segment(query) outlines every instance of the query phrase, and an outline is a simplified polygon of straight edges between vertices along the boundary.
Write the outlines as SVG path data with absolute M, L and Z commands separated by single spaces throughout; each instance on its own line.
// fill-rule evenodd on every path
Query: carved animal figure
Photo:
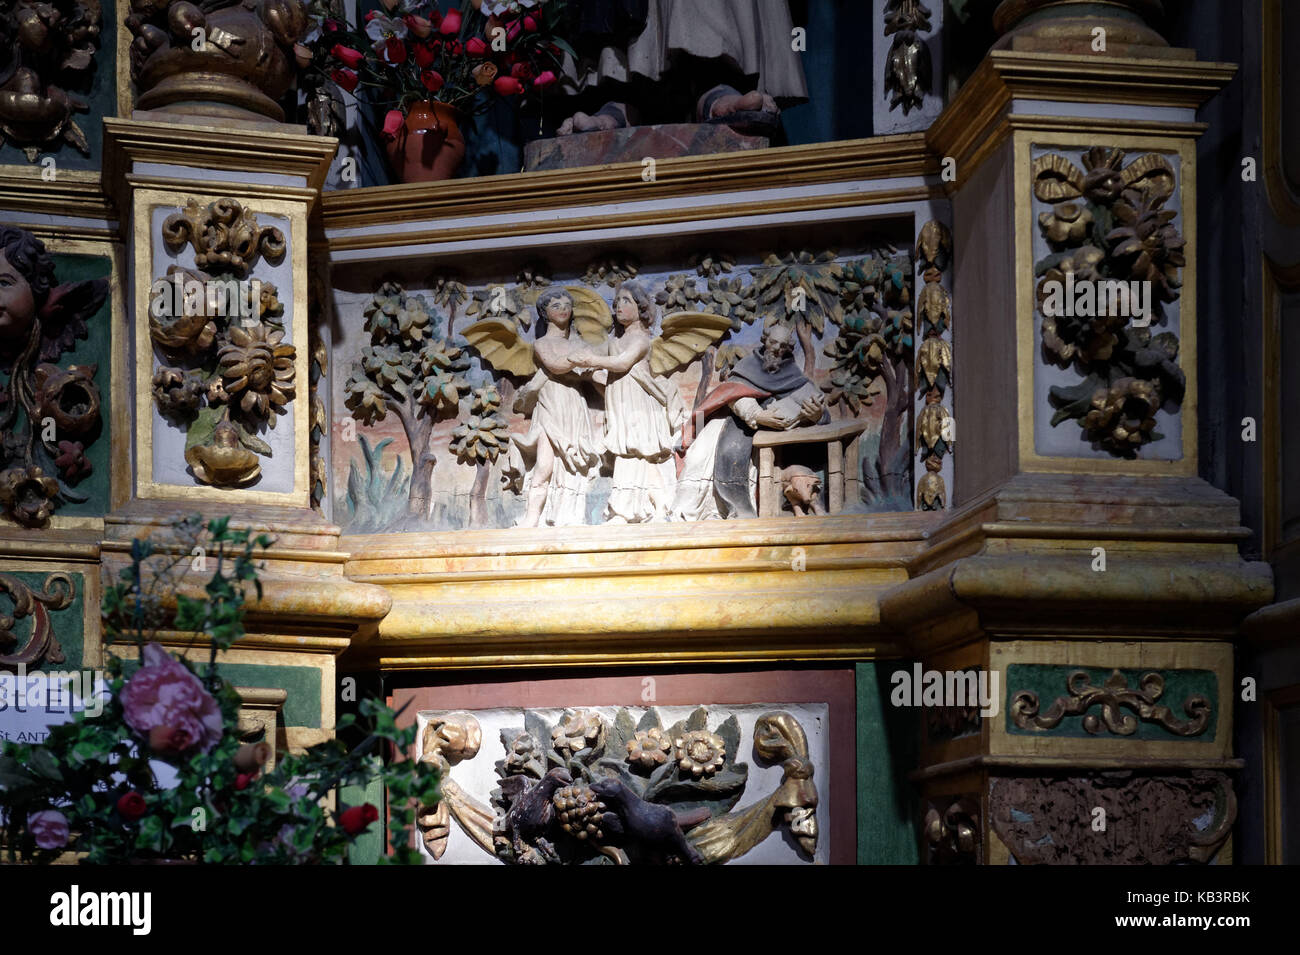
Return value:
M 517 864 L 538 864 L 557 863 L 561 861 L 547 834 L 554 820 L 552 796 L 558 788 L 573 783 L 570 774 L 564 768 L 554 768 L 535 784 L 519 792 L 512 800 L 504 821 L 504 827 L 509 837 Z M 507 784 L 519 779 L 521 786 L 527 782 L 527 777 L 517 776 L 501 780 L 504 794 Z
M 806 516 L 809 512 L 819 516 L 825 512 L 820 499 L 822 484 L 820 477 L 810 469 L 801 465 L 791 465 L 780 470 L 780 477 L 783 493 L 796 516 Z
M 673 858 L 690 864 L 704 864 L 701 856 L 686 839 L 678 817 L 671 808 L 650 803 L 643 800 L 617 778 L 607 776 L 592 783 L 591 787 L 610 811 L 604 819 L 605 826 L 614 831 L 605 833 L 608 840 L 620 842 L 638 856 L 637 861 L 654 864 L 664 864 Z M 699 821 L 693 815 L 690 821 Z

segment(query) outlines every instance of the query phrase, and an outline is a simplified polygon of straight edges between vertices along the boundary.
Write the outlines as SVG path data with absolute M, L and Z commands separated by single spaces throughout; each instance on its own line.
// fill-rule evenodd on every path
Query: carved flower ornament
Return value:
M 682 772 L 689 773 L 694 777 L 709 776 L 721 769 L 725 760 L 725 743 L 717 734 L 702 730 L 688 731 L 674 740 L 674 751 L 673 756 Z
M 578 710 L 566 716 L 552 731 L 552 747 L 566 759 L 583 750 L 593 749 L 603 744 L 605 735 L 605 726 L 599 715 L 587 710 Z
M 627 742 L 627 759 L 630 764 L 646 769 L 653 769 L 667 762 L 672 748 L 671 741 L 662 729 L 653 726 L 650 730 L 636 733 L 634 739 Z

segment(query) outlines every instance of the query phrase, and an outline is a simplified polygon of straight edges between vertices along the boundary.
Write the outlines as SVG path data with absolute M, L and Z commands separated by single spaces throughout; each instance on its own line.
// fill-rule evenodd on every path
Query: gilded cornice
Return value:
M 992 50 L 926 133 L 926 141 L 932 155 L 956 159 L 961 182 L 1019 125 L 1044 125 L 1043 119 L 1012 116 L 1008 110 L 1013 99 L 1198 109 L 1230 81 L 1237 70 L 1236 64 L 1177 59 L 1134 59 L 1086 55 L 1063 55 Z M 1197 135 L 1206 127 L 1200 124 L 1165 121 L 1133 121 L 1055 117 L 1044 122 L 1055 128 L 1079 130 L 1103 129 L 1135 133 Z
M 18 223 L 38 234 L 46 233 L 75 238 L 110 238 L 115 232 L 117 213 L 110 198 L 103 192 L 99 172 L 79 171 L 62 171 L 51 182 L 42 178 L 43 166 L 25 167 L 0 167 L 0 209 L 44 215 L 68 216 L 103 221 L 103 227 L 91 226 L 73 227 Z
M 408 222 L 628 202 L 655 202 L 670 198 L 822 183 L 937 175 L 939 166 L 927 153 L 922 133 L 709 155 L 656 160 L 654 181 L 643 181 L 641 163 L 623 163 L 574 169 L 499 175 L 475 181 L 473 190 L 462 180 L 423 184 L 407 184 L 330 192 L 322 200 L 323 225 L 328 229 L 372 226 L 398 221 Z
M 336 139 L 282 131 L 277 124 L 244 128 L 142 119 L 104 118 L 104 181 L 111 192 L 121 187 L 134 162 L 144 162 L 246 173 L 250 172 L 304 177 L 306 189 L 315 194 L 322 188 L 338 144 Z

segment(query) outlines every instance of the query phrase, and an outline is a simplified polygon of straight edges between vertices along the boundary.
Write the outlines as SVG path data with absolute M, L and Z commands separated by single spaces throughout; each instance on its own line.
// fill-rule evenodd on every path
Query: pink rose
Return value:
M 140 735 L 148 737 L 151 745 L 162 755 L 177 755 L 197 747 L 204 752 L 211 750 L 223 736 L 223 722 L 219 706 L 197 678 L 156 643 L 148 643 L 143 650 L 144 665 L 132 676 L 122 691 L 121 700 L 127 724 Z
M 56 810 L 47 810 L 28 816 L 28 828 L 34 837 L 38 848 L 49 850 L 58 849 L 67 845 L 69 837 L 69 827 L 67 819 L 64 814 Z

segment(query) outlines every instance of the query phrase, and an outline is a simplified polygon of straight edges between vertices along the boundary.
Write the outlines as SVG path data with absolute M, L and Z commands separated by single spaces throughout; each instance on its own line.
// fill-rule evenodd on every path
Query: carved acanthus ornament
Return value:
M 0 593 L 6 594 L 13 602 L 13 614 L 0 614 L 0 668 L 33 667 L 43 662 L 61 663 L 67 660 L 53 630 L 49 616 L 50 612 L 64 609 L 71 604 L 74 596 L 74 585 L 70 576 L 61 572 L 48 575 L 39 590 L 34 589 L 11 574 L 0 574 Z M 20 647 L 19 638 L 15 631 L 18 621 L 27 617 L 31 617 L 31 631 Z
M 1195 737 L 1206 730 L 1212 709 L 1209 700 L 1200 695 L 1191 695 L 1182 703 L 1189 720 L 1179 720 L 1169 706 L 1157 703 L 1164 690 L 1164 677 L 1155 671 L 1142 675 L 1138 689 L 1130 688 L 1120 670 L 1114 670 L 1101 687 L 1092 686 L 1087 671 L 1076 670 L 1067 677 L 1068 696 L 1058 697 L 1046 711 L 1040 715 L 1038 694 L 1022 690 L 1014 694 L 1010 709 L 1015 724 L 1022 729 L 1048 730 L 1057 727 L 1065 717 L 1084 714 L 1082 724 L 1087 733 L 1098 734 L 1104 728 L 1115 735 L 1133 735 L 1138 729 L 1139 721 L 1157 724 L 1172 734 Z M 1101 716 L 1087 711 L 1094 706 L 1101 706 Z M 1122 713 L 1126 708 L 1136 714 Z
M 6 138 L 25 152 L 28 160 L 34 163 L 41 149 L 54 150 L 66 141 L 88 156 L 91 151 L 85 135 L 73 118 L 74 112 L 88 109 L 87 101 L 67 88 L 87 89 L 100 37 L 102 15 L 100 0 L 16 0 L 0 12 L 0 135 L 0 145 Z
M 929 220 L 922 227 L 917 240 L 916 258 L 923 284 L 917 296 L 917 326 L 922 338 L 917 354 L 917 391 L 925 399 L 917 418 L 917 445 L 926 470 L 916 484 L 916 507 L 922 510 L 937 510 L 946 507 L 947 492 L 941 473 L 943 455 L 954 453 L 955 423 L 950 411 L 951 397 L 946 394 L 952 383 L 952 350 L 950 342 L 952 325 L 951 296 L 942 283 L 943 273 L 951 266 L 952 238 L 947 226 L 936 220 Z
M 931 31 L 930 10 L 919 0 L 888 0 L 884 10 L 885 22 L 884 36 L 894 36 L 886 57 L 884 77 L 885 95 L 891 97 L 890 111 L 901 106 L 905 115 L 912 109 L 921 107 L 925 95 L 933 89 L 931 54 L 926 41 L 920 34 Z
M 248 486 L 261 476 L 260 456 L 271 456 L 271 447 L 258 433 L 274 426 L 296 396 L 296 346 L 285 342 L 284 308 L 273 284 L 252 278 L 261 258 L 278 264 L 288 251 L 281 229 L 260 225 L 254 212 L 236 200 L 224 198 L 205 204 L 191 198 L 182 210 L 166 218 L 160 231 L 163 244 L 173 255 L 190 246 L 194 252 L 195 270 L 172 264 L 151 293 L 149 325 L 151 340 L 164 361 L 152 378 L 154 399 L 163 417 L 186 431 L 185 459 L 199 483 L 228 488 Z
M 1165 156 L 1148 152 L 1125 165 L 1125 151 L 1096 145 L 1082 155 L 1082 169 L 1061 154 L 1047 153 L 1032 160 L 1035 199 L 1051 207 L 1036 217 L 1051 253 L 1036 263 L 1043 359 L 1063 369 L 1073 369 L 1084 378 L 1075 386 L 1050 388 L 1049 399 L 1056 410 L 1051 425 L 1074 418 L 1082 429 L 1081 438 L 1116 457 L 1135 458 L 1148 443 L 1159 439 L 1156 413 L 1177 414 L 1184 398 L 1185 376 L 1178 363 L 1179 339 L 1173 331 L 1153 332 L 1153 327 L 1166 324 L 1165 306 L 1178 300 L 1185 241 L 1174 223 L 1178 212 L 1163 207 L 1176 189 L 1175 171 Z M 1134 317 L 1134 291 L 1147 301 L 1149 316 Z
M 465 793 L 449 775 L 452 765 L 476 755 L 481 731 L 477 720 L 467 712 L 436 716 L 425 726 L 422 757 L 442 769 L 442 801 L 436 810 L 423 809 L 418 820 L 427 847 L 436 860 L 445 853 L 452 818 L 479 847 L 512 864 L 574 864 L 603 856 L 615 864 L 677 862 L 722 863 L 748 853 L 780 827 L 787 828 L 808 859 L 817 851 L 817 796 L 804 730 L 789 712 L 766 713 L 755 722 L 754 747 L 759 759 L 783 765 L 782 782 L 771 795 L 738 812 L 729 812 L 746 788 L 747 766 L 736 762 L 740 726 L 734 715 L 710 732 L 704 707 L 685 720 L 665 729 L 652 708 L 634 725 L 630 712 L 621 708 L 610 722 L 591 710 L 570 710 L 552 727 L 527 712 L 528 729 L 506 729 L 500 734 L 507 757 L 495 764 L 499 782 L 488 806 Z
M 923 831 L 927 848 L 929 864 L 970 864 L 978 862 L 980 851 L 980 819 L 979 800 L 972 795 L 959 797 L 949 802 L 950 797 L 939 801 L 928 808 L 923 819 Z

